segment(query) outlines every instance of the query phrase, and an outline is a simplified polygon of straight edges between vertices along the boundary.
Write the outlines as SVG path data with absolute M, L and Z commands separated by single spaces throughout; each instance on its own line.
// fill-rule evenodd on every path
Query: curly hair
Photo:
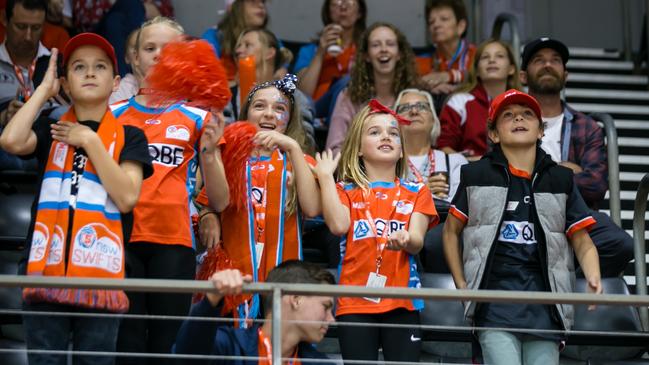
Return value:
M 370 100 L 376 93 L 374 82 L 374 75 L 371 63 L 367 61 L 369 44 L 369 38 L 372 32 L 378 28 L 385 27 L 393 31 L 397 38 L 400 56 L 400 58 L 395 67 L 394 80 L 392 87 L 393 94 L 396 96 L 402 89 L 418 86 L 418 76 L 416 72 L 415 61 L 415 55 L 405 35 L 395 26 L 389 23 L 381 22 L 376 22 L 366 29 L 361 38 L 355 58 L 355 63 L 351 73 L 351 79 L 348 88 L 351 101 L 356 104 L 363 104 Z

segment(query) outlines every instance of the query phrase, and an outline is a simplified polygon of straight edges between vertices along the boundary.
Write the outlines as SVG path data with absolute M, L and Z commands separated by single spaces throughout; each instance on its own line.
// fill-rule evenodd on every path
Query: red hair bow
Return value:
M 382 104 L 376 99 L 372 99 L 368 105 L 370 109 L 370 114 L 381 113 L 388 114 L 392 116 L 396 119 L 399 124 L 404 125 L 410 125 L 411 121 L 401 116 L 391 109 L 387 107 Z

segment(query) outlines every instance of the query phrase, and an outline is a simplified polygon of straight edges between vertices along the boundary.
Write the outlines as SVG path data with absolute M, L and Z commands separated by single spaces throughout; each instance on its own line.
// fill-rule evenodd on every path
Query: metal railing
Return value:
M 507 24 L 509 28 L 512 39 L 511 40 L 511 45 L 515 55 L 517 65 L 520 65 L 520 57 L 521 43 L 520 39 L 518 22 L 517 18 L 513 15 L 508 13 L 500 13 L 494 21 L 492 29 L 491 37 L 495 39 L 501 39 L 502 29 L 505 24 Z
M 252 283 L 243 285 L 243 292 L 273 294 L 272 306 L 272 349 L 273 363 L 279 364 L 281 360 L 281 296 L 288 294 L 353 297 L 419 298 L 433 300 L 551 304 L 557 303 L 570 304 L 589 304 L 643 307 L 649 306 L 649 295 L 639 295 L 569 293 L 481 290 L 467 290 L 393 287 L 373 288 L 358 286 L 350 286 L 310 284 L 262 283 Z M 4 275 L 0 275 L 0 287 L 42 287 L 121 290 L 142 292 L 187 293 L 217 291 L 210 281 L 146 279 L 108 279 Z
M 610 114 L 604 113 L 591 113 L 590 117 L 599 122 L 603 125 L 606 135 L 607 148 L 608 166 L 609 200 L 610 215 L 613 221 L 621 228 L 621 211 L 619 165 L 619 151 L 617 141 L 617 132 L 614 120 Z
M 646 174 L 641 180 L 637 192 L 634 208 L 633 227 L 634 249 L 635 270 L 636 284 L 636 293 L 639 295 L 647 295 L 646 256 L 645 229 L 645 214 L 647 210 L 647 200 L 649 193 L 649 174 Z M 649 331 L 649 309 L 645 306 L 639 308 L 639 314 L 641 323 L 644 331 Z

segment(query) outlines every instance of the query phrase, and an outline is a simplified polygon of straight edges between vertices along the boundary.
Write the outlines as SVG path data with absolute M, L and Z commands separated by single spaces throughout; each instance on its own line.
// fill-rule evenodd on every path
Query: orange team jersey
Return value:
M 192 228 L 190 204 L 195 184 L 195 176 L 198 166 L 197 153 L 200 133 L 204 124 L 208 121 L 209 113 L 200 109 L 179 104 L 163 109 L 152 109 L 137 103 L 134 97 L 128 100 L 116 103 L 110 107 L 120 123 L 137 127 L 144 131 L 148 141 L 149 151 L 153 159 L 154 172 L 152 176 L 143 181 L 140 196 L 133 212 L 134 216 L 133 226 L 130 242 L 149 242 L 161 244 L 178 244 L 195 249 L 195 239 Z
M 253 276 L 254 281 L 264 281 L 269 271 L 282 262 L 292 259 L 302 259 L 300 220 L 299 214 L 286 215 L 285 207 L 290 195 L 286 184 L 293 169 L 285 155 L 275 151 L 271 157 L 251 158 L 246 170 L 247 198 L 247 209 L 238 211 L 233 205 L 229 205 L 220 215 L 221 222 L 222 248 L 234 267 L 243 273 Z M 203 190 L 197 199 L 198 204 L 206 205 L 207 197 Z M 315 166 L 315 159 L 305 154 L 308 165 Z
M 381 264 L 378 274 L 386 280 L 384 285 L 368 285 L 368 278 L 376 276 L 380 246 L 378 237 L 386 237 L 393 232 L 408 229 L 411 216 L 415 211 L 430 217 L 429 229 L 439 221 L 430 190 L 424 184 L 410 183 L 399 179 L 393 183 L 385 182 L 371 182 L 371 192 L 366 199 L 362 189 L 353 184 L 337 183 L 337 189 L 341 202 L 350 210 L 350 227 L 345 240 L 341 242 L 341 262 L 339 284 L 381 287 L 421 287 L 415 257 L 403 250 L 396 251 L 384 249 L 381 254 Z M 423 301 L 419 299 L 363 298 L 337 297 L 336 315 L 384 313 L 399 308 L 404 308 L 408 310 L 419 310 L 423 308 Z M 389 230 L 385 233 L 386 225 Z
M 312 98 L 316 101 L 328 91 L 334 81 L 350 73 L 356 50 L 355 44 L 344 49 L 342 53 L 336 57 L 326 54 L 324 58 L 317 85 Z

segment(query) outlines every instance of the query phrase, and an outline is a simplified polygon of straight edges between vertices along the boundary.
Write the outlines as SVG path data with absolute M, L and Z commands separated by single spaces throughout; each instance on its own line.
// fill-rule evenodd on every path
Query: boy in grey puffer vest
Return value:
M 534 98 L 518 90 L 509 90 L 493 99 L 489 112 L 488 134 L 494 145 L 493 151 L 484 156 L 480 161 L 462 167 L 460 185 L 454 198 L 444 230 L 444 248 L 446 259 L 457 288 L 532 291 L 572 292 L 574 288 L 574 268 L 573 249 L 588 281 L 588 291 L 602 293 L 598 255 L 587 231 L 595 223 L 574 183 L 572 171 L 556 164 L 539 146 L 543 131 L 540 106 Z M 572 326 L 573 310 L 571 305 L 557 305 L 490 303 L 479 304 L 468 302 L 465 311 L 466 316 L 478 327 L 531 329 L 530 333 L 486 329 L 477 333 L 486 364 L 559 364 L 559 346 L 563 331 Z M 462 232 L 464 240 L 463 260 L 459 248 L 459 236 Z

